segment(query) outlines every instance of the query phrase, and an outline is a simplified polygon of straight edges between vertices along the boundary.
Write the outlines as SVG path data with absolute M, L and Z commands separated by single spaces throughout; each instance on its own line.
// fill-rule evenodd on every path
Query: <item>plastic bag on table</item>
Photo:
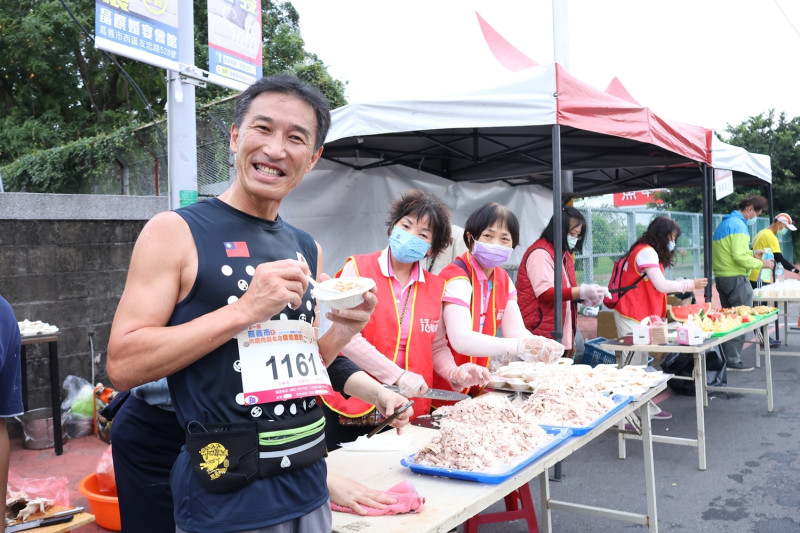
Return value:
M 24 478 L 16 474 L 10 470 L 8 474 L 8 489 L 16 493 L 23 492 L 27 497 L 32 499 L 41 497 L 53 500 L 53 505 L 69 507 L 69 479 L 63 476 L 56 476 L 44 478 Z M 11 497 L 11 492 L 8 492 L 7 498 Z
M 116 496 L 117 492 L 116 487 L 111 445 L 109 445 L 104 452 L 99 460 L 95 471 L 98 483 L 98 488 L 99 492 L 112 496 Z

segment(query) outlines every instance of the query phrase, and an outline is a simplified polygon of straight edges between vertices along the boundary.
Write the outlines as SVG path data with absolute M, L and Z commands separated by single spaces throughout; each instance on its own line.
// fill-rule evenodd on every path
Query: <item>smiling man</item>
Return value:
M 227 532 L 232 531 L 289 532 L 330 530 L 330 507 L 326 485 L 324 419 L 315 397 L 332 389 L 325 367 L 368 321 L 377 301 L 375 294 L 366 293 L 364 303 L 354 309 L 330 311 L 331 328 L 317 340 L 312 325 L 316 314 L 306 278 L 321 273 L 322 251 L 310 235 L 284 222 L 278 214 L 281 203 L 318 161 L 330 121 L 328 103 L 319 91 L 288 75 L 258 80 L 238 98 L 229 144 L 236 157 L 236 179 L 222 195 L 175 211 L 158 214 L 146 224 L 134 247 L 128 277 L 110 333 L 107 373 L 118 389 L 127 389 L 166 377 L 177 417 L 186 434 L 186 443 L 172 468 L 170 480 L 177 531 Z M 388 416 L 405 401 L 400 395 L 382 397 L 377 392 L 374 399 Z

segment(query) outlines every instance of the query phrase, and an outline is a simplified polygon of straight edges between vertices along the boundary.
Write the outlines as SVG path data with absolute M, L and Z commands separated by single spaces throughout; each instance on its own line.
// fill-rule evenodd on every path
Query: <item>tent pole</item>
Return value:
M 553 205 L 554 285 L 554 329 L 552 336 L 557 342 L 561 342 L 563 337 L 562 326 L 563 322 L 562 311 L 562 247 L 563 237 L 561 203 L 561 157 L 560 134 L 560 125 L 554 124 L 552 128 L 552 152 L 553 156 L 552 175 Z M 554 465 L 552 481 L 562 481 L 562 465 L 560 461 Z
M 561 158 L 560 135 L 560 125 L 556 124 L 552 126 L 552 152 L 553 156 L 552 175 L 553 206 L 554 264 L 554 308 L 555 330 L 551 333 L 554 340 L 561 342 L 563 336 L 562 327 L 563 322 L 562 311 L 562 270 L 561 266 L 562 250 L 562 227 L 561 204 Z
M 772 183 L 767 184 L 768 190 L 768 199 L 769 205 L 770 225 L 774 221 L 776 214 L 774 211 L 774 205 L 773 188 Z
M 706 303 L 712 302 L 712 257 L 711 250 L 713 234 L 713 195 L 714 193 L 712 185 L 713 181 L 713 169 L 709 170 L 709 166 L 703 162 L 702 166 L 703 180 L 703 204 L 704 238 L 704 275 L 709 281 L 704 293 Z

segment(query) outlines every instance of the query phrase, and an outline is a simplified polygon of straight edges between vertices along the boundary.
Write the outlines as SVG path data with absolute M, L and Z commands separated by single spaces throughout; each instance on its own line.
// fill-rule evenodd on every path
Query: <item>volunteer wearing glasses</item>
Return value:
M 517 279 L 517 285 L 519 304 L 526 328 L 534 334 L 551 337 L 555 327 L 554 313 L 555 295 L 554 281 L 555 261 L 554 243 L 555 239 L 554 216 L 550 221 L 538 239 L 529 247 L 523 256 Z M 600 304 L 607 288 L 590 282 L 578 285 L 576 277 L 573 254 L 581 252 L 584 240 L 586 224 L 583 214 L 575 208 L 568 206 L 561 209 L 562 234 L 559 238 L 562 248 L 562 299 L 561 314 L 563 322 L 563 336 L 561 340 L 567 351 L 566 356 L 572 356 L 579 348 L 578 355 L 582 355 L 581 350 L 583 340 L 577 327 L 577 301 L 582 300 L 587 307 L 594 307 Z
M 448 342 L 457 363 L 474 363 L 486 368 L 494 358 L 493 367 L 518 358 L 534 361 L 552 362 L 563 354 L 564 346 L 552 340 L 534 335 L 525 328 L 517 302 L 516 288 L 502 265 L 507 264 L 514 247 L 519 243 L 519 223 L 515 215 L 508 208 L 493 202 L 480 207 L 469 216 L 464 226 L 464 241 L 468 248 L 466 252 L 442 270 L 441 275 L 447 279 L 445 295 L 444 318 Z M 445 380 L 433 381 L 436 388 L 449 388 Z M 501 328 L 503 337 L 495 336 Z
M 374 253 L 349 257 L 341 271 L 340 276 L 362 276 L 374 279 L 377 285 L 378 303 L 369 323 L 341 350 L 343 354 L 382 383 L 397 385 L 404 396 L 415 398 L 413 418 L 430 412 L 430 401 L 419 397 L 434 381 L 434 372 L 450 389 L 485 384 L 490 377 L 485 369 L 472 364 L 456 365 L 440 324 L 444 294 L 444 280 L 439 276 L 426 271 L 421 262 L 425 258 L 438 256 L 451 242 L 450 210 L 434 195 L 414 189 L 392 204 L 387 222 L 389 246 Z M 340 443 L 352 441 L 379 425 L 383 419 L 373 406 L 361 400 L 335 393 L 323 397 L 328 449 L 338 448 Z

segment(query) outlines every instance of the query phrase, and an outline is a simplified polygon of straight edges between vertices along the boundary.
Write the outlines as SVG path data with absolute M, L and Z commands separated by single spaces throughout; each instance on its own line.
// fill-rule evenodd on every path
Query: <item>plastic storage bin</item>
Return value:
M 599 337 L 585 342 L 584 345 L 584 353 L 582 363 L 587 364 L 593 367 L 599 364 L 616 364 L 616 354 L 602 350 L 597 347 L 597 345 L 608 340 L 604 337 Z

